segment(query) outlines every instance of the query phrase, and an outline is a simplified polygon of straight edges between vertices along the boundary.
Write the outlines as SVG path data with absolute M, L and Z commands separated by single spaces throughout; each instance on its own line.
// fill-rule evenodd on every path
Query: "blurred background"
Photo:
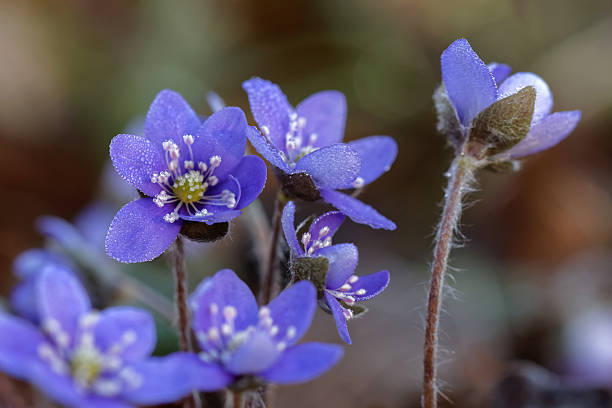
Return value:
M 466 246 L 453 252 L 452 296 L 447 299 L 442 326 L 442 405 L 460 407 L 522 407 L 521 402 L 507 402 L 510 395 L 536 399 L 543 406 L 576 407 L 607 406 L 612 385 L 612 72 L 612 3 L 608 0 L 486 1 L 394 0 L 196 1 L 45 0 L 0 2 L 0 173 L 0 189 L 7 199 L 0 202 L 0 295 L 7 297 L 16 280 L 11 271 L 14 258 L 24 250 L 49 244 L 34 225 L 41 214 L 53 214 L 73 221 L 89 204 L 103 200 L 108 215 L 97 234 L 100 253 L 106 224 L 128 197 L 117 180 L 106 178 L 109 140 L 131 126 L 135 129 L 159 89 L 176 89 L 203 115 L 211 114 L 204 97 L 212 89 L 250 115 L 241 82 L 256 74 L 279 84 L 293 105 L 317 90 L 336 89 L 345 93 L 349 104 L 345 140 L 376 134 L 392 135 L 399 144 L 399 156 L 392 169 L 364 193 L 362 198 L 398 224 L 396 232 L 384 232 L 346 222 L 334 242 L 354 241 L 360 248 L 359 275 L 387 269 L 391 270 L 391 287 L 369 304 L 371 312 L 349 324 L 354 343 L 338 366 L 319 379 L 304 385 L 279 388 L 275 396 L 275 407 L 419 407 L 424 307 L 433 234 L 451 152 L 436 131 L 431 94 L 440 82 L 439 55 L 455 38 L 466 37 L 485 62 L 506 62 L 517 71 L 533 71 L 547 80 L 555 97 L 554 111 L 580 109 L 584 116 L 576 131 L 563 144 L 527 160 L 520 172 L 511 174 L 480 173 L 479 191 L 471 195 L 461 224 Z M 193 283 L 225 266 L 245 272 L 253 263 L 238 260 L 237 253 L 250 253 L 250 238 L 240 220 L 234 221 L 230 238 L 210 246 L 194 246 L 191 270 Z M 125 268 L 125 272 L 167 294 L 171 277 L 164 259 L 158 262 Z M 31 406 L 34 397 L 23 385 L 0 377 L 0 400 L 7 406 Z M 307 339 L 340 343 L 331 319 L 321 311 Z M 176 347 L 168 325 L 161 322 L 159 353 Z M 271 176 L 261 201 L 269 214 L 276 185 Z M 94 226 L 83 226 L 85 232 L 94 234 Z M 553 405 L 569 399 L 569 405 Z

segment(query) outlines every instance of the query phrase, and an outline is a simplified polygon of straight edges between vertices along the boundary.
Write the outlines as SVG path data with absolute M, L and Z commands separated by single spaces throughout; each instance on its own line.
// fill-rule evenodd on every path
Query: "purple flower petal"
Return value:
M 70 260 L 59 254 L 42 249 L 35 248 L 27 250 L 18 255 L 13 262 L 13 270 L 16 276 L 23 279 L 36 275 L 41 271 L 44 266 L 51 263 L 60 265 L 66 267 L 72 267 Z
M 497 93 L 495 81 L 489 69 L 473 50 L 466 39 L 457 39 L 441 54 L 441 67 L 443 82 L 449 97 L 457 112 L 459 119 L 464 126 L 468 126 L 476 115 L 496 100 Z
M 581 111 L 567 111 L 565 112 L 557 112 L 547 116 L 533 126 L 525 138 L 512 148 L 501 155 L 516 159 L 531 155 L 554 146 L 566 137 L 574 130 L 581 118 Z
M 38 355 L 38 347 L 46 342 L 42 333 L 33 325 L 27 321 L 2 313 L 0 316 L 0 349 L 0 370 L 16 378 L 23 379 L 27 379 L 38 366 L 43 364 Z
M 267 177 L 267 168 L 265 162 L 257 156 L 251 155 L 244 157 L 238 165 L 232 171 L 232 176 L 238 180 L 241 190 L 241 196 L 235 208 L 237 210 L 245 208 L 257 198 L 265 186 Z
M 516 93 L 527 86 L 533 86 L 536 91 L 536 97 L 531 125 L 534 125 L 551 112 L 553 104 L 553 98 L 550 89 L 544 80 L 535 74 L 526 72 L 522 72 L 511 75 L 501 85 L 499 89 L 498 99 L 502 99 Z
M 220 333 L 222 324 L 226 323 L 228 316 L 232 316 L 234 331 L 241 331 L 252 325 L 256 325 L 258 318 L 257 314 L 258 310 L 257 303 L 253 294 L 247 285 L 232 271 L 228 269 L 218 271 L 213 277 L 203 280 L 190 297 L 189 303 L 193 312 L 193 319 L 192 326 L 203 350 L 209 350 L 210 346 L 205 342 L 201 341 L 201 334 L 209 335 L 212 328 Z
M 346 99 L 343 93 L 333 90 L 328 90 L 313 94 L 301 102 L 296 108 L 297 116 L 306 118 L 306 125 L 302 132 L 303 137 L 307 140 L 311 134 L 317 134 L 316 139 L 313 145 L 317 147 L 323 147 L 342 142 L 346 118 Z
M 347 322 L 346 318 L 344 314 L 344 308 L 338 301 L 335 297 L 326 291 L 325 294 L 325 298 L 334 318 L 338 333 L 342 340 L 348 344 L 353 344 L 349 334 L 348 329 Z
M 291 173 L 291 170 L 287 164 L 282 158 L 281 153 L 285 154 L 275 146 L 263 135 L 255 127 L 249 127 L 247 134 L 249 140 L 257 152 L 261 155 L 271 164 L 286 173 Z
M 286 351 L 276 364 L 265 372 L 260 374 L 266 380 L 274 383 L 283 384 L 290 384 L 304 382 L 311 380 L 319 376 L 328 370 L 337 363 L 342 356 L 343 352 L 342 348 L 337 345 L 318 343 L 306 343 L 293 347 Z
M 119 134 L 113 138 L 110 144 L 110 157 L 116 170 L 129 184 L 150 196 L 154 196 L 161 191 L 161 187 L 151 181 L 151 177 L 155 173 L 166 169 L 166 163 L 161 146 L 156 146 L 149 140 L 142 137 L 126 134 Z
M 281 350 L 277 347 L 277 343 L 265 332 L 257 330 L 253 332 L 234 352 L 230 358 L 225 364 L 225 368 L 230 372 L 236 375 L 249 374 L 254 374 L 265 370 L 275 363 L 281 354 Z
M 174 402 L 190 394 L 193 390 L 212 391 L 220 389 L 228 385 L 232 381 L 232 377 L 225 373 L 221 368 L 216 365 L 203 363 L 195 354 L 179 352 L 163 357 L 153 357 L 129 366 L 143 381 L 139 387 L 125 390 L 123 395 L 126 400 L 138 405 L 153 405 Z
M 273 337 L 277 342 L 282 341 L 288 346 L 295 344 L 304 334 L 310 326 L 316 307 L 316 290 L 313 284 L 308 281 L 301 281 L 288 288 L 283 291 L 267 305 L 274 326 L 278 326 L 278 333 Z
M 324 241 L 328 237 L 331 239 L 346 217 L 342 212 L 336 211 L 332 211 L 324 214 L 314 220 L 309 229 L 311 243 L 314 240 Z
M 75 226 L 81 235 L 91 247 L 101 253 L 104 251 L 104 242 L 108 228 L 112 221 L 116 212 L 116 208 L 100 201 L 89 205 L 77 215 L 74 221 Z
M 120 209 L 109 228 L 106 240 L 106 251 L 112 258 L 125 263 L 143 262 L 151 260 L 162 254 L 174 241 L 179 232 L 182 223 L 179 219 L 173 223 L 169 223 L 163 220 L 163 216 L 171 211 L 170 206 L 159 207 L 149 198 L 141 198 L 127 204 Z
M 295 171 L 308 173 L 318 187 L 329 188 L 341 188 L 349 184 L 358 176 L 361 165 L 361 160 L 359 154 L 346 144 L 337 144 L 318 149 L 302 157 L 296 164 Z
M 208 164 L 211 157 L 218 155 L 222 159 L 219 167 L 214 170 L 214 175 L 223 180 L 240 162 L 244 155 L 246 144 L 247 130 L 248 128 L 246 118 L 242 110 L 236 107 L 229 107 L 212 114 L 201 126 L 197 132 L 197 136 L 192 147 L 195 162 L 202 161 Z
M 76 250 L 81 247 L 83 238 L 77 229 L 69 222 L 59 217 L 53 216 L 39 216 L 36 221 L 36 227 L 41 234 L 49 237 L 55 240 L 62 246 L 70 250 Z
M 78 408 L 86 407 L 89 408 L 133 408 L 132 406 L 116 399 L 117 398 L 111 398 L 100 396 L 90 394 L 90 395 L 83 396 L 79 395 L 81 399 L 78 403 L 74 403 L 71 407 Z
M 294 221 L 295 209 L 295 205 L 291 200 L 284 206 L 281 222 L 285 238 L 291 250 L 298 256 L 303 256 L 304 252 L 296 237 L 296 233 Z
M 323 248 L 316 252 L 316 256 L 325 256 L 329 261 L 329 267 L 326 278 L 325 286 L 329 289 L 336 289 L 343 285 L 354 272 L 358 262 L 358 251 L 355 245 L 348 243 L 342 243 Z
M 387 286 L 389 282 L 389 272 L 385 270 L 359 277 L 357 281 L 351 284 L 351 292 L 356 293 L 360 290 L 365 290 L 365 294 L 361 295 L 356 294 L 352 295 L 356 301 L 362 301 L 374 297 L 383 291 Z
M 203 222 L 209 225 L 222 222 L 227 222 L 241 215 L 242 211 L 238 210 L 232 210 L 226 209 L 219 211 L 217 206 L 215 212 L 211 215 L 201 216 L 197 216 L 181 215 L 181 219 L 191 221 L 199 222 Z M 209 208 L 213 206 L 209 206 Z
M 13 289 L 10 295 L 10 304 L 12 309 L 19 315 L 34 323 L 38 323 L 38 309 L 36 297 L 36 278 L 34 277 L 16 285 Z
M 103 352 L 107 352 L 115 346 L 118 345 L 122 348 L 119 354 L 124 361 L 130 362 L 142 359 L 149 356 L 155 347 L 156 339 L 155 325 L 152 316 L 146 311 L 136 308 L 128 306 L 119 306 L 106 309 L 101 313 L 93 331 L 96 347 Z
M 293 112 L 293 108 L 288 102 L 286 97 L 279 87 L 275 84 L 271 82 L 257 77 L 253 77 L 242 84 L 244 90 L 247 92 L 252 114 L 261 129 L 267 128 L 270 131 L 268 137 L 276 147 L 282 151 L 285 149 L 285 135 L 288 129 L 289 119 L 289 115 Z
M 42 327 L 46 329 L 60 347 L 65 348 L 74 344 L 80 318 L 91 309 L 91 304 L 88 296 L 83 286 L 70 270 L 53 265 L 47 265 L 37 280 L 37 286 L 36 290 L 38 302 L 38 310 Z
M 334 190 L 322 189 L 321 188 L 320 193 L 323 200 L 329 203 L 345 214 L 355 222 L 368 225 L 373 228 L 391 230 L 395 230 L 397 225 L 382 215 L 370 206 L 352 197 Z
M 221 110 L 226 107 L 226 103 L 220 95 L 213 91 L 209 91 L 206 95 L 206 99 L 209 106 L 212 112 L 217 112 Z
M 74 385 L 72 377 L 68 375 L 59 375 L 51 369 L 47 363 L 37 364 L 32 366 L 32 370 L 28 379 L 29 382 L 37 387 L 47 396 L 51 399 L 67 407 L 75 408 L 88 407 L 95 407 L 91 404 L 85 404 L 83 393 L 79 393 Z M 107 408 L 128 408 L 124 405 L 114 405 Z
M 487 65 L 496 82 L 498 88 L 503 81 L 508 77 L 512 70 L 510 66 L 506 64 L 492 62 Z
M 176 92 L 169 90 L 163 90 L 158 93 L 149 110 L 145 119 L 144 128 L 145 137 L 150 140 L 152 145 L 163 155 L 164 153 L 162 145 L 164 141 L 171 140 L 179 146 L 183 146 L 183 135 L 191 135 L 195 136 L 197 131 L 200 126 L 200 120 L 196 114 L 182 96 Z
M 359 153 L 361 160 L 361 168 L 359 174 L 360 182 L 364 184 L 368 184 L 375 180 L 390 169 L 397 155 L 397 143 L 391 137 L 385 136 L 370 136 L 349 143 L 349 146 Z M 352 184 L 347 187 L 359 187 L 359 185 Z

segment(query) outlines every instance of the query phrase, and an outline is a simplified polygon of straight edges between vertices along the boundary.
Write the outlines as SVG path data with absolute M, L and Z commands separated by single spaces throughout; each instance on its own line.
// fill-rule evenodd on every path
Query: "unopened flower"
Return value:
M 223 374 L 214 367 L 209 367 L 205 374 L 191 353 L 176 353 L 162 358 L 150 357 L 156 342 L 155 328 L 152 316 L 147 312 L 136 308 L 123 306 L 110 308 L 99 312 L 91 309 L 90 301 L 84 289 L 76 278 L 61 267 L 49 265 L 41 272 L 36 285 L 39 325 L 35 326 L 29 321 L 5 314 L 0 314 L 0 370 L 12 376 L 30 382 L 60 404 L 71 407 L 127 408 L 136 406 L 171 402 L 186 396 L 194 389 L 217 389 L 223 386 L 219 382 Z
M 294 270 L 297 265 L 304 270 L 308 270 L 311 279 L 315 279 L 315 285 L 320 288 L 319 295 L 334 317 L 339 334 L 346 343 L 350 344 L 351 340 L 348 332 L 347 321 L 364 310 L 354 303 L 369 299 L 381 293 L 387 286 L 389 282 L 389 272 L 385 270 L 363 276 L 358 276 L 354 274 L 358 261 L 358 251 L 355 245 L 349 243 L 333 244 L 331 239 L 345 218 L 341 212 L 329 212 L 315 219 L 310 226 L 307 231 L 298 236 L 294 224 L 295 205 L 290 201 L 284 208 L 282 219 L 282 225 L 285 236 L 291 251 L 291 257 Z M 319 266 L 308 261 L 316 258 L 325 258 L 327 270 L 322 273 L 315 270 Z M 298 277 L 301 280 L 307 277 Z
M 373 136 L 347 143 L 342 143 L 346 118 L 346 100 L 341 92 L 328 90 L 311 95 L 294 108 L 289 104 L 285 95 L 277 85 L 256 77 L 242 83 L 243 87 L 248 94 L 251 110 L 262 132 L 251 132 L 248 137 L 255 149 L 275 167 L 276 175 L 287 194 L 292 197 L 313 201 L 321 198 L 343 212 L 356 222 L 369 225 L 374 228 L 395 229 L 395 224 L 369 206 L 354 198 L 336 190 L 360 188 L 376 179 L 391 168 L 397 153 L 397 146 L 394 140 L 387 136 Z
M 518 159 L 542 151 L 555 145 L 565 138 L 575 128 L 581 117 L 580 111 L 552 112 L 553 100 L 552 93 L 545 81 L 534 73 L 522 72 L 510 75 L 511 68 L 504 64 L 492 63 L 487 66 L 472 49 L 466 39 L 459 39 L 454 42 L 441 54 L 441 66 L 443 84 L 434 95 L 439 118 L 438 129 L 447 136 L 456 149 L 460 149 L 466 141 L 480 143 L 479 151 L 486 153 L 489 162 L 500 162 Z
M 226 222 L 234 218 L 259 195 L 265 185 L 266 175 L 266 164 L 257 156 L 244 156 L 247 133 L 258 133 L 256 129 L 248 126 L 243 112 L 238 108 L 231 107 L 222 109 L 209 117 L 202 123 L 196 114 L 178 93 L 164 89 L 159 93 L 150 108 L 145 121 L 145 137 L 123 134 L 116 136 L 110 143 L 110 155 L 116 170 L 127 181 L 147 196 L 128 203 L 118 212 L 109 229 L 105 244 L 108 254 L 121 262 L 141 262 L 153 259 L 165 251 L 178 235 L 184 221 L 201 222 L 209 225 Z
M 313 285 L 308 282 L 300 282 L 285 290 L 266 306 L 258 307 L 255 298 L 247 285 L 230 270 L 222 270 L 200 284 L 190 299 L 190 305 L 193 311 L 193 328 L 201 350 L 199 357 L 203 368 L 212 366 L 221 368 L 225 376 L 230 376 L 233 382 L 266 382 L 284 384 L 296 383 L 308 381 L 320 375 L 335 365 L 342 355 L 342 348 L 336 345 L 319 343 L 296 344 L 310 326 L 316 306 L 316 294 Z

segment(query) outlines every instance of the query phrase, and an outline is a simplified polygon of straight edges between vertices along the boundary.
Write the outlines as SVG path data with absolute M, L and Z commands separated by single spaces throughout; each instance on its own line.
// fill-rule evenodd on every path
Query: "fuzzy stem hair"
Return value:
M 460 153 L 453 162 L 447 174 L 448 178 L 448 185 L 445 191 L 443 211 L 435 239 L 434 257 L 431 270 L 431 277 L 428 296 L 424 348 L 423 401 L 423 408 L 437 408 L 437 361 L 440 312 L 442 306 L 446 272 L 448 267 L 448 261 L 453 242 L 454 236 L 461 213 L 463 196 L 467 191 L 472 180 L 474 167 L 469 157 Z

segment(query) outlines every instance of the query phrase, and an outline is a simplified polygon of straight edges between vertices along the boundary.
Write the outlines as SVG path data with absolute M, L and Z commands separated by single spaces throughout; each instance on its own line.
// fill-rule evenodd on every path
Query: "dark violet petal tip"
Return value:
M 466 39 L 457 39 L 441 54 L 441 69 L 443 82 L 449 97 L 457 112 L 459 119 L 464 126 L 468 126 L 476 115 L 496 100 L 497 92 L 495 81 L 489 69 L 473 50 Z

